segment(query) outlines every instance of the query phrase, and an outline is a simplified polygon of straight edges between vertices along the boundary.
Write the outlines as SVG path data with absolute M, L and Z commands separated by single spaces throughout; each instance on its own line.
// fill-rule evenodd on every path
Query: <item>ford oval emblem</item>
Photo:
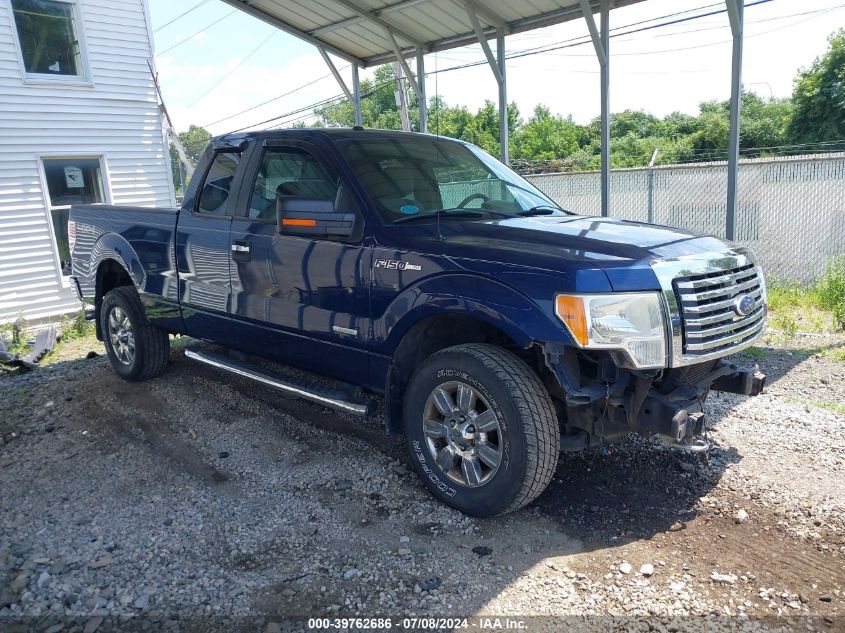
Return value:
M 747 294 L 737 298 L 734 303 L 734 311 L 740 316 L 748 316 L 754 311 L 755 305 L 755 298 L 749 294 Z

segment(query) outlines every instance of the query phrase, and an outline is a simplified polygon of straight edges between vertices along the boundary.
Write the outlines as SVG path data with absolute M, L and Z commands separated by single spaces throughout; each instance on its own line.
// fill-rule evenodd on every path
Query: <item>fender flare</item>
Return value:
M 547 306 L 542 306 L 515 288 L 486 276 L 463 273 L 447 273 L 427 278 L 408 288 L 393 300 L 380 319 L 383 330 L 382 342 L 390 355 L 394 355 L 403 337 L 416 323 L 430 316 L 451 313 L 473 317 L 499 329 L 520 346 L 527 347 L 534 341 L 552 341 L 570 344 L 574 342 L 565 327 L 552 315 L 554 297 L 549 297 Z
M 520 347 L 527 348 L 535 341 L 573 344 L 569 331 L 552 314 L 553 297 L 549 298 L 547 309 L 513 287 L 485 276 L 462 273 L 447 273 L 423 280 L 406 290 L 392 301 L 377 327 L 381 326 L 385 335 L 382 340 L 390 358 L 385 378 L 385 430 L 389 435 L 401 433 L 402 393 L 409 375 L 406 368 L 401 368 L 397 357 L 402 341 L 414 326 L 432 317 L 451 314 L 471 317 L 490 325 L 504 334 Z
M 91 251 L 91 272 L 96 283 L 99 267 L 107 260 L 114 260 L 123 267 L 139 292 L 143 291 L 146 280 L 146 274 L 138 255 L 127 240 L 119 234 L 111 232 L 103 234 L 97 241 Z

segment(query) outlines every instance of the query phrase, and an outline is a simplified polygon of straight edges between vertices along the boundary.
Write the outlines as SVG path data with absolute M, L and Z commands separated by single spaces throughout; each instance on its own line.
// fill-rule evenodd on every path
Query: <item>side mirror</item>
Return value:
M 356 217 L 355 213 L 340 213 L 335 210 L 334 203 L 330 200 L 289 196 L 282 195 L 277 197 L 277 217 L 279 232 L 283 234 L 317 237 L 347 237 L 353 234 Z

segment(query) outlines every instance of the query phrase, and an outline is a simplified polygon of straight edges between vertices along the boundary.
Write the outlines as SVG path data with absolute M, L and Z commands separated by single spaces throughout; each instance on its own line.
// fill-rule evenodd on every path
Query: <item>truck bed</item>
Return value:
M 165 297 L 168 295 L 169 278 L 175 286 L 176 276 L 174 260 L 175 232 L 178 210 L 174 208 L 109 205 L 75 205 L 70 210 L 72 273 L 79 283 L 79 292 L 85 300 L 95 297 L 97 267 L 106 258 L 116 259 L 127 269 L 141 292 Z

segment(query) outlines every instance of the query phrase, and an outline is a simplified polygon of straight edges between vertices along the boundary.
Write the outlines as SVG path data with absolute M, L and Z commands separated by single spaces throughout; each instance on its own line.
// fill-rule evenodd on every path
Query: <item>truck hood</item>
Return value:
M 724 251 L 731 248 L 730 244 L 716 237 L 697 235 L 675 228 L 600 217 L 578 216 L 538 216 L 482 222 L 449 220 L 440 223 L 440 236 L 436 224 L 393 226 L 396 236 L 410 250 L 434 252 L 461 259 L 475 259 L 570 273 L 572 268 L 590 266 L 604 270 L 614 290 L 620 291 L 661 289 L 650 266 L 652 260 Z

